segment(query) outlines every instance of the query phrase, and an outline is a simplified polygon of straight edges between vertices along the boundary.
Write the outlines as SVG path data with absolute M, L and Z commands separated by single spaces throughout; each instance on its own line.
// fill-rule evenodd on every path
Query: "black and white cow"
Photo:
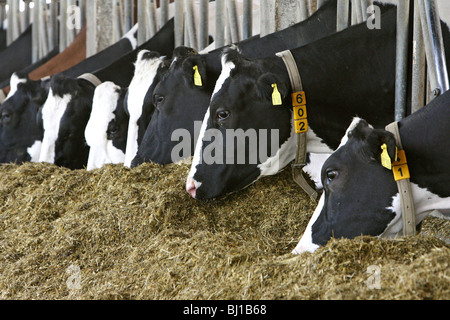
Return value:
M 91 114 L 85 130 L 85 138 L 89 148 L 89 156 L 87 164 L 87 170 L 91 170 L 102 167 L 104 164 L 113 163 L 111 164 L 123 163 L 125 158 L 126 142 L 129 118 L 124 109 L 124 101 L 126 93 L 126 89 L 118 86 L 111 82 L 107 81 L 98 86 L 95 90 L 93 101 Z
M 290 163 L 296 156 L 297 136 L 294 132 L 290 81 L 284 62 L 277 56 L 255 60 L 246 59 L 236 51 L 230 50 L 223 55 L 222 73 L 218 81 L 202 126 L 186 188 L 194 198 L 205 199 L 220 196 L 240 189 L 252 183 L 262 176 L 275 174 Z M 364 118 L 376 127 L 383 127 L 394 119 L 396 27 L 396 6 L 380 15 L 381 29 L 368 29 L 365 23 L 351 27 L 343 31 L 305 46 L 291 50 L 302 78 L 303 87 L 306 94 L 308 123 L 307 142 L 307 164 L 304 169 L 311 177 L 317 187 L 321 189 L 320 168 L 328 156 L 339 146 L 340 140 L 355 115 Z M 201 159 L 213 146 L 214 137 L 204 135 L 210 128 L 224 138 L 221 152 L 235 158 L 237 149 L 227 148 L 226 129 L 234 130 L 241 129 L 245 132 L 252 128 L 255 132 L 259 144 L 264 138 L 260 132 L 269 134 L 263 146 L 275 146 L 263 157 L 256 147 L 250 156 L 248 139 L 240 142 L 245 143 L 245 160 L 242 165 L 232 161 L 209 164 Z M 274 106 L 271 100 L 275 83 L 282 97 L 282 106 Z M 447 25 L 442 25 L 446 50 L 450 52 L 450 35 Z M 258 159 L 250 163 L 251 156 Z
M 87 165 L 89 148 L 86 144 L 84 132 L 91 112 L 95 86 L 93 82 L 82 78 L 73 79 L 57 75 L 52 80 L 49 96 L 42 109 L 44 125 L 44 136 L 40 158 L 40 162 L 47 162 L 74 169 L 81 169 Z M 163 54 L 170 54 L 174 48 L 173 19 L 171 19 L 148 41 L 133 51 L 123 56 L 110 65 L 93 73 L 96 79 L 101 82 L 110 81 L 121 87 L 128 87 L 133 77 L 134 67 L 138 52 L 144 49 L 154 48 Z
M 326 161 L 321 171 L 321 177 L 324 188 L 324 192 L 304 234 L 293 253 L 312 252 L 322 245 L 326 244 L 330 238 L 352 238 L 362 235 L 376 236 L 390 238 L 402 235 L 403 228 L 401 203 L 398 188 L 392 172 L 381 165 L 382 144 L 386 144 L 387 150 L 392 162 L 394 161 L 396 144 L 393 134 L 382 129 L 374 129 L 364 120 L 355 118 L 340 146 Z M 450 139 L 450 90 L 417 112 L 399 121 L 399 131 L 411 178 L 412 194 L 415 211 L 417 228 L 425 217 L 435 210 L 450 216 Z
M 29 79 L 26 75 L 14 73 L 11 77 L 11 89 L 5 101 L 0 107 L 0 163 L 7 163 L 11 162 L 20 163 L 28 161 L 38 161 L 43 133 L 42 127 L 39 121 L 38 113 L 48 94 L 48 80 L 42 80 L 34 81 Z
M 171 155 L 172 151 L 179 141 L 172 141 L 172 136 L 175 130 L 184 129 L 188 131 L 191 137 L 195 136 L 194 122 L 203 120 L 206 111 L 208 107 L 215 84 L 221 72 L 221 48 L 207 54 L 197 55 L 191 55 L 182 59 L 177 59 L 155 88 L 153 94 L 153 99 L 156 109 L 149 124 L 136 158 L 132 161 L 132 167 L 147 161 L 163 164 L 172 163 Z M 289 48 L 294 48 L 312 42 L 336 31 L 336 0 L 330 0 L 308 19 L 283 30 L 268 35 L 264 37 L 255 36 L 237 44 L 238 49 L 250 57 L 264 57 Z M 195 85 L 193 75 L 195 65 L 202 79 L 202 86 Z M 186 156 L 191 156 L 194 150 L 195 138 L 190 141 L 191 151 Z

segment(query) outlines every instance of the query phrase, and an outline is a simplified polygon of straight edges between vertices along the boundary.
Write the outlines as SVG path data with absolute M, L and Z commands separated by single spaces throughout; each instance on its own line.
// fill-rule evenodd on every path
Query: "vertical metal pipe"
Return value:
M 346 29 L 348 27 L 349 17 L 349 0 L 337 0 L 337 26 L 336 30 L 339 31 Z
M 81 14 L 80 21 L 81 21 L 81 25 L 83 25 L 85 21 L 86 17 L 86 0 L 78 0 L 79 4 L 79 6 Z
M 32 35 L 32 61 L 33 63 L 37 61 L 38 61 L 39 57 L 40 45 L 39 33 L 40 29 L 40 22 L 39 24 L 40 19 L 39 10 L 40 4 L 40 0 L 34 0 L 34 5 L 32 13 L 33 14 Z
M 121 36 L 120 25 L 121 24 L 120 19 L 121 21 L 120 14 L 120 0 L 111 0 L 112 4 L 112 40 L 114 43 L 118 41 L 119 40 Z
M 24 10 L 23 14 L 24 26 L 26 28 L 29 26 L 30 22 L 30 5 L 31 0 L 23 0 L 24 4 Z
M 208 9 L 208 0 L 200 0 L 199 21 L 200 22 L 199 27 L 199 49 L 201 50 L 208 46 L 208 40 L 209 36 L 208 32 L 209 28 L 209 23 L 208 18 L 209 20 Z
M 137 18 L 139 26 L 138 29 L 138 45 L 140 45 L 144 43 L 146 39 L 147 22 L 146 19 L 146 11 L 145 7 L 146 5 L 146 0 L 138 0 L 137 3 L 137 13 L 138 17 Z
M 183 0 L 175 0 L 175 15 L 174 19 L 175 39 L 175 47 L 181 46 L 183 44 L 184 40 L 184 19 Z
M 362 15 L 362 11 L 361 4 L 360 0 L 352 0 L 352 7 L 354 7 L 354 9 L 353 11 L 355 15 L 355 19 L 354 20 L 357 25 L 363 21 Z
M 361 2 L 362 17 L 363 21 L 366 21 L 368 19 L 368 15 L 367 10 L 370 5 L 372 5 L 372 1 L 370 0 L 360 0 Z
M 244 40 L 252 36 L 252 23 L 253 25 L 252 13 L 253 1 L 251 0 L 243 0 L 243 32 L 242 39 Z
M 317 0 L 317 9 L 319 9 L 325 2 L 325 0 Z
M 425 42 L 425 46 L 430 46 L 431 52 L 431 56 L 427 59 L 429 68 L 434 68 L 435 72 L 434 71 L 435 80 L 431 79 L 430 80 L 433 90 L 437 89 L 441 92 L 435 92 L 435 96 L 449 90 L 449 82 L 445 57 L 440 20 L 439 15 L 438 8 L 435 0 L 422 0 L 424 3 L 424 7 L 425 11 L 423 13 L 425 16 L 428 34 L 424 34 Z M 422 24 L 425 22 L 422 18 Z M 435 82 L 435 87 L 433 84 Z
M 59 44 L 60 52 L 61 52 L 66 48 L 67 44 L 67 0 L 60 0 L 60 13 L 59 34 Z
M 418 1 L 414 0 L 414 15 L 413 38 L 413 53 L 412 76 L 411 110 L 411 114 L 415 112 L 424 106 L 425 102 L 425 55 L 424 42 L 421 23 Z
M 397 10 L 397 27 L 396 58 L 396 73 L 395 96 L 395 120 L 398 121 L 405 117 L 406 113 L 407 83 L 408 41 L 409 15 L 410 0 L 398 1 Z
M 185 0 L 185 7 L 186 25 L 187 33 L 189 40 L 189 46 L 195 49 L 198 49 L 197 41 L 197 37 L 194 18 L 193 1 L 194 0 Z
M 59 30 L 58 25 L 58 1 L 56 0 L 51 0 L 49 8 L 50 12 L 49 23 L 49 46 L 50 50 L 53 50 L 57 45 L 58 47 L 58 35 L 59 37 L 58 30 Z
M 124 0 L 124 10 L 125 22 L 124 31 L 127 32 L 133 27 L 134 23 L 134 1 L 132 0 Z
M 47 19 L 48 19 L 47 5 L 46 0 L 41 0 L 40 4 L 39 13 L 41 18 L 40 27 L 40 54 L 39 59 L 43 58 L 45 56 L 49 53 L 49 42 L 48 27 L 48 23 Z
M 230 27 L 231 38 L 231 42 L 234 43 L 239 42 L 239 29 L 237 15 L 236 8 L 236 4 L 235 0 L 227 0 L 227 10 L 228 24 Z
M 65 47 L 67 48 L 73 41 L 77 32 L 77 24 L 79 21 L 80 16 L 78 14 L 80 13 L 75 10 L 79 9 L 75 6 L 75 0 L 66 0 L 67 4 L 66 5 L 66 18 L 64 21 L 65 26 L 66 24 L 66 28 L 65 28 L 67 33 L 66 38 L 66 42 Z M 69 20 L 73 21 L 73 24 L 68 24 Z
M 160 23 L 159 28 L 161 28 L 169 19 L 169 0 L 160 0 Z
M 152 37 L 157 31 L 156 11 L 156 5 L 155 0 L 147 0 L 147 20 L 148 20 L 147 24 L 148 28 L 147 35 L 147 40 Z
M 298 18 L 299 22 L 306 20 L 308 17 L 308 4 L 307 0 L 299 0 L 297 4 L 298 14 Z
M 224 17 L 225 13 L 225 0 L 216 0 L 216 10 L 215 14 L 216 20 L 216 26 L 215 43 L 215 47 L 218 48 L 224 46 L 225 42 L 224 32 L 225 30 L 225 21 Z

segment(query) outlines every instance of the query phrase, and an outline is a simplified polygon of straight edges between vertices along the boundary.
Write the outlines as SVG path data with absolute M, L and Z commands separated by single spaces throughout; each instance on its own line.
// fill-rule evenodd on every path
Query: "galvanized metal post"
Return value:
M 227 0 L 227 10 L 228 24 L 230 28 L 231 38 L 231 42 L 234 43 L 239 42 L 239 29 L 236 10 L 236 4 L 235 0 Z
M 215 14 L 216 20 L 216 25 L 215 44 L 216 49 L 225 45 L 225 39 L 224 35 L 225 25 L 225 18 L 224 20 L 225 12 L 225 0 L 216 0 L 216 10 Z
M 193 1 L 191 0 L 185 0 L 185 7 L 186 25 L 187 33 L 189 41 L 189 46 L 195 49 L 198 49 L 197 40 L 197 35 L 196 31 L 194 18 Z
M 183 0 L 175 0 L 175 15 L 174 19 L 175 41 L 175 47 L 177 47 L 183 45 L 184 39 L 184 21 Z
M 442 34 L 438 10 L 435 0 L 419 0 L 419 4 L 421 15 L 421 19 L 426 52 L 428 69 L 430 70 L 430 83 L 433 94 L 432 99 L 438 96 L 449 89 L 449 83 L 443 43 Z
M 67 45 L 67 0 L 60 0 L 60 13 L 59 34 L 59 49 L 61 53 L 66 47 Z
M 169 0 L 160 0 L 160 7 L 159 5 L 160 11 L 160 23 L 159 28 L 161 28 L 169 19 Z
M 146 36 L 146 40 L 150 39 L 157 31 L 156 10 L 156 5 L 155 0 L 147 0 L 146 8 L 147 30 Z
M 47 13 L 46 6 L 47 8 L 46 0 L 40 0 L 39 7 L 39 14 L 40 18 L 39 29 L 39 59 L 40 59 L 48 54 L 49 50 L 48 45 L 48 39 L 47 18 Z
M 297 20 L 300 22 L 306 20 L 308 17 L 308 1 L 306 0 L 299 0 L 297 3 Z
M 396 58 L 396 72 L 395 95 L 395 120 L 398 121 L 405 117 L 406 113 L 407 83 L 408 41 L 409 15 L 410 0 L 398 1 L 397 10 L 397 27 Z
M 38 61 L 40 53 L 40 39 L 39 35 L 40 27 L 40 14 L 39 10 L 40 6 L 40 0 L 34 0 L 34 5 L 32 13 L 33 13 L 32 37 L 32 61 L 33 63 L 37 61 Z
M 24 4 L 23 21 L 25 29 L 30 23 L 30 4 L 31 0 L 23 0 Z
M 209 24 L 208 17 L 209 19 L 208 4 L 208 0 L 200 0 L 199 15 L 199 23 L 200 21 L 199 28 L 199 49 L 201 50 L 208 46 L 209 35 L 208 32 L 209 28 Z
M 361 4 L 360 0 L 352 0 L 352 23 L 354 24 L 358 24 L 362 22 L 363 21 L 362 17 L 362 13 Z M 353 16 L 354 14 L 354 18 Z
M 414 0 L 414 15 L 413 38 L 413 48 L 412 81 L 411 104 L 411 113 L 415 112 L 424 106 L 425 102 L 425 65 L 426 59 L 425 55 L 424 42 L 421 22 L 419 5 L 417 0 Z
M 253 1 L 251 0 L 243 0 L 243 32 L 242 39 L 244 40 L 252 36 L 252 22 L 253 24 L 252 13 Z
M 349 1 L 351 0 L 337 0 L 337 27 L 336 29 L 338 32 L 347 28 L 348 27 L 349 17 Z
M 58 44 L 59 35 L 58 32 L 58 0 L 52 0 L 49 5 L 50 14 L 49 19 L 49 46 L 50 50 L 53 50 Z
M 146 22 L 146 12 L 145 8 L 146 0 L 138 0 L 137 3 L 137 20 L 139 25 L 138 32 L 138 45 L 140 45 L 144 43 L 146 39 L 146 27 L 147 29 Z
M 124 0 L 124 10 L 125 22 L 124 31 L 127 32 L 133 27 L 134 23 L 134 1 L 132 0 Z
M 112 0 L 112 39 L 114 43 L 118 41 L 120 38 L 122 34 L 121 29 L 120 4 L 120 0 Z

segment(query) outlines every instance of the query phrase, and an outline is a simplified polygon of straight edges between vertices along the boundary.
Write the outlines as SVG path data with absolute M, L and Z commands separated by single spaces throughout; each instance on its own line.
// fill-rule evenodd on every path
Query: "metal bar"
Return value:
M 244 40 L 252 36 L 252 23 L 253 25 L 252 13 L 253 1 L 251 0 L 243 0 L 243 32 L 242 39 Z
M 185 0 L 185 9 L 186 23 L 187 33 L 189 41 L 189 46 L 195 49 L 198 49 L 197 41 L 197 37 L 194 19 L 193 0 Z
M 325 0 L 317 0 L 317 9 L 319 9 L 325 2 Z
M 121 24 L 120 19 L 121 21 L 120 14 L 120 0 L 112 0 L 112 36 L 112 40 L 114 43 L 118 41 L 120 39 L 121 35 L 120 26 Z
M 410 1 L 408 0 L 398 1 L 397 10 L 397 27 L 396 58 L 396 72 L 395 95 L 395 120 L 398 121 L 405 117 L 406 113 L 407 84 L 408 40 L 409 16 Z
M 203 49 L 208 46 L 208 41 L 209 37 L 208 30 L 209 26 L 208 15 L 208 0 L 200 0 L 199 21 L 200 22 L 199 27 L 199 50 Z
M 39 13 L 41 21 L 40 20 L 39 28 L 40 50 L 39 59 L 40 59 L 47 55 L 49 51 L 48 40 L 47 17 L 47 13 L 46 6 L 47 8 L 46 0 L 40 0 Z
M 352 0 L 352 7 L 354 7 L 354 10 L 352 10 L 355 15 L 354 21 L 356 25 L 362 22 L 363 21 L 362 17 L 362 13 L 361 4 L 360 0 Z
M 169 0 L 160 0 L 160 29 L 169 19 Z
M 146 41 L 147 40 L 152 37 L 157 31 L 156 10 L 156 5 L 155 0 L 147 0 L 147 37 Z
M 175 40 L 175 47 L 181 46 L 183 44 L 184 40 L 184 31 L 183 33 L 184 27 L 184 23 L 183 4 L 183 0 L 175 0 L 175 15 L 174 20 Z
M 336 30 L 339 31 L 346 29 L 348 27 L 349 17 L 349 1 L 351 0 L 337 0 L 337 26 Z
M 60 52 L 61 52 L 66 48 L 67 44 L 67 0 L 60 0 L 60 14 L 59 35 L 59 44 Z
M 80 16 L 79 17 L 79 12 L 77 12 L 78 8 L 75 4 L 75 0 L 66 0 L 67 1 L 66 14 L 66 19 L 63 20 L 63 24 L 66 25 L 65 29 L 67 33 L 66 40 L 65 48 L 66 48 L 72 43 L 74 39 L 76 34 Z M 73 21 L 73 24 L 69 26 L 68 21 L 69 19 Z
M 234 43 L 239 42 L 239 29 L 236 10 L 236 4 L 235 0 L 227 0 L 227 10 L 228 24 L 230 27 L 231 38 L 231 42 Z
M 423 36 L 418 1 L 414 0 L 414 15 L 413 38 L 413 54 L 412 77 L 411 109 L 411 113 L 415 112 L 424 106 L 425 102 L 425 61 L 426 61 Z
M 39 58 L 40 46 L 39 32 L 40 28 L 39 23 L 40 12 L 39 14 L 40 1 L 38 0 L 34 0 L 34 5 L 32 13 L 33 15 L 32 36 L 32 63 L 37 62 Z
M 146 23 L 147 25 L 146 16 L 146 12 L 145 8 L 146 0 L 138 0 L 137 5 L 137 13 L 138 17 L 137 18 L 139 26 L 138 29 L 138 45 L 140 45 L 144 43 L 146 39 L 146 27 L 147 29 Z
M 124 31 L 127 32 L 133 27 L 134 23 L 134 1 L 132 0 L 124 0 L 124 10 L 125 22 Z
M 426 24 L 426 29 L 424 33 L 424 38 L 427 57 L 428 68 L 434 70 L 431 74 L 430 82 L 432 87 L 432 91 L 435 97 L 449 89 L 449 83 L 443 43 L 441 25 L 437 6 L 435 0 L 420 0 L 421 17 L 422 21 L 422 27 Z
M 215 47 L 218 48 L 224 46 L 225 42 L 224 32 L 225 28 L 225 21 L 224 17 L 225 11 L 225 0 L 216 0 L 216 10 L 215 14 L 216 20 L 216 26 L 215 43 Z
M 299 22 L 306 20 L 308 17 L 308 4 L 307 0 L 299 0 L 298 3 L 297 7 L 298 9 L 298 18 Z
M 52 0 L 50 3 L 49 8 L 50 12 L 49 23 L 49 46 L 50 50 L 53 50 L 58 44 L 59 35 L 58 32 L 58 1 L 56 0 Z
M 360 0 L 361 2 L 362 17 L 363 21 L 366 21 L 368 19 L 368 15 L 367 11 L 368 7 L 372 5 L 372 1 L 370 0 Z
M 86 17 L 86 0 L 78 0 L 81 15 L 80 17 L 81 25 L 83 25 L 85 21 Z

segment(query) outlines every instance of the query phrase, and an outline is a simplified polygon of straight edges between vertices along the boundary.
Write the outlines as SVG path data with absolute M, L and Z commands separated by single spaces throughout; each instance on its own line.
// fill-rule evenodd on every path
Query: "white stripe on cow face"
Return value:
M 133 50 L 136 49 L 137 45 L 136 33 L 138 29 L 138 24 L 136 24 L 121 38 L 126 38 L 129 40 Z
M 126 151 L 124 165 L 130 168 L 132 160 L 136 157 L 138 149 L 138 121 L 142 114 L 143 110 L 142 110 L 145 97 L 157 74 L 158 69 L 163 61 L 164 57 L 149 59 L 142 59 L 144 54 L 150 51 L 146 50 L 143 50 L 139 52 L 135 68 L 135 73 L 128 89 L 128 100 L 127 100 L 129 116 L 129 123 L 128 130 Z
M 190 171 L 187 179 L 186 186 L 186 190 L 188 191 L 191 185 L 194 184 L 197 189 L 201 186 L 201 183 L 194 180 L 193 178 L 197 170 L 196 165 L 200 164 L 203 141 L 205 134 L 207 126 L 210 116 L 210 107 L 208 107 L 201 128 L 197 141 L 195 148 L 193 159 Z M 235 64 L 231 62 L 226 62 L 226 56 L 222 56 L 222 70 L 220 75 L 217 81 L 213 92 L 211 96 L 211 101 L 223 86 L 226 80 L 230 77 L 231 71 L 235 68 Z
M 65 112 L 68 105 L 72 98 L 71 94 L 66 94 L 62 97 L 53 94 L 52 88 L 51 90 L 50 88 L 48 97 L 42 109 L 42 117 L 43 123 L 44 133 L 39 161 L 42 162 L 54 163 L 55 159 L 55 144 L 58 137 L 59 130 L 60 126 L 60 121 Z
M 18 86 L 21 83 L 26 83 L 28 79 L 24 78 L 19 78 L 15 72 L 11 77 L 10 80 L 10 90 L 8 94 L 3 102 L 4 102 L 10 98 L 17 92 Z
M 109 123 L 115 118 L 114 112 L 116 108 L 119 97 L 119 93 L 120 87 L 116 85 L 112 82 L 108 81 L 103 83 L 96 88 L 94 94 L 91 114 L 85 130 L 85 136 L 87 144 L 90 146 L 89 158 L 88 159 L 87 170 L 92 170 L 100 167 L 108 163 L 124 163 L 125 154 L 121 150 L 114 147 L 111 140 L 107 140 L 107 132 Z

